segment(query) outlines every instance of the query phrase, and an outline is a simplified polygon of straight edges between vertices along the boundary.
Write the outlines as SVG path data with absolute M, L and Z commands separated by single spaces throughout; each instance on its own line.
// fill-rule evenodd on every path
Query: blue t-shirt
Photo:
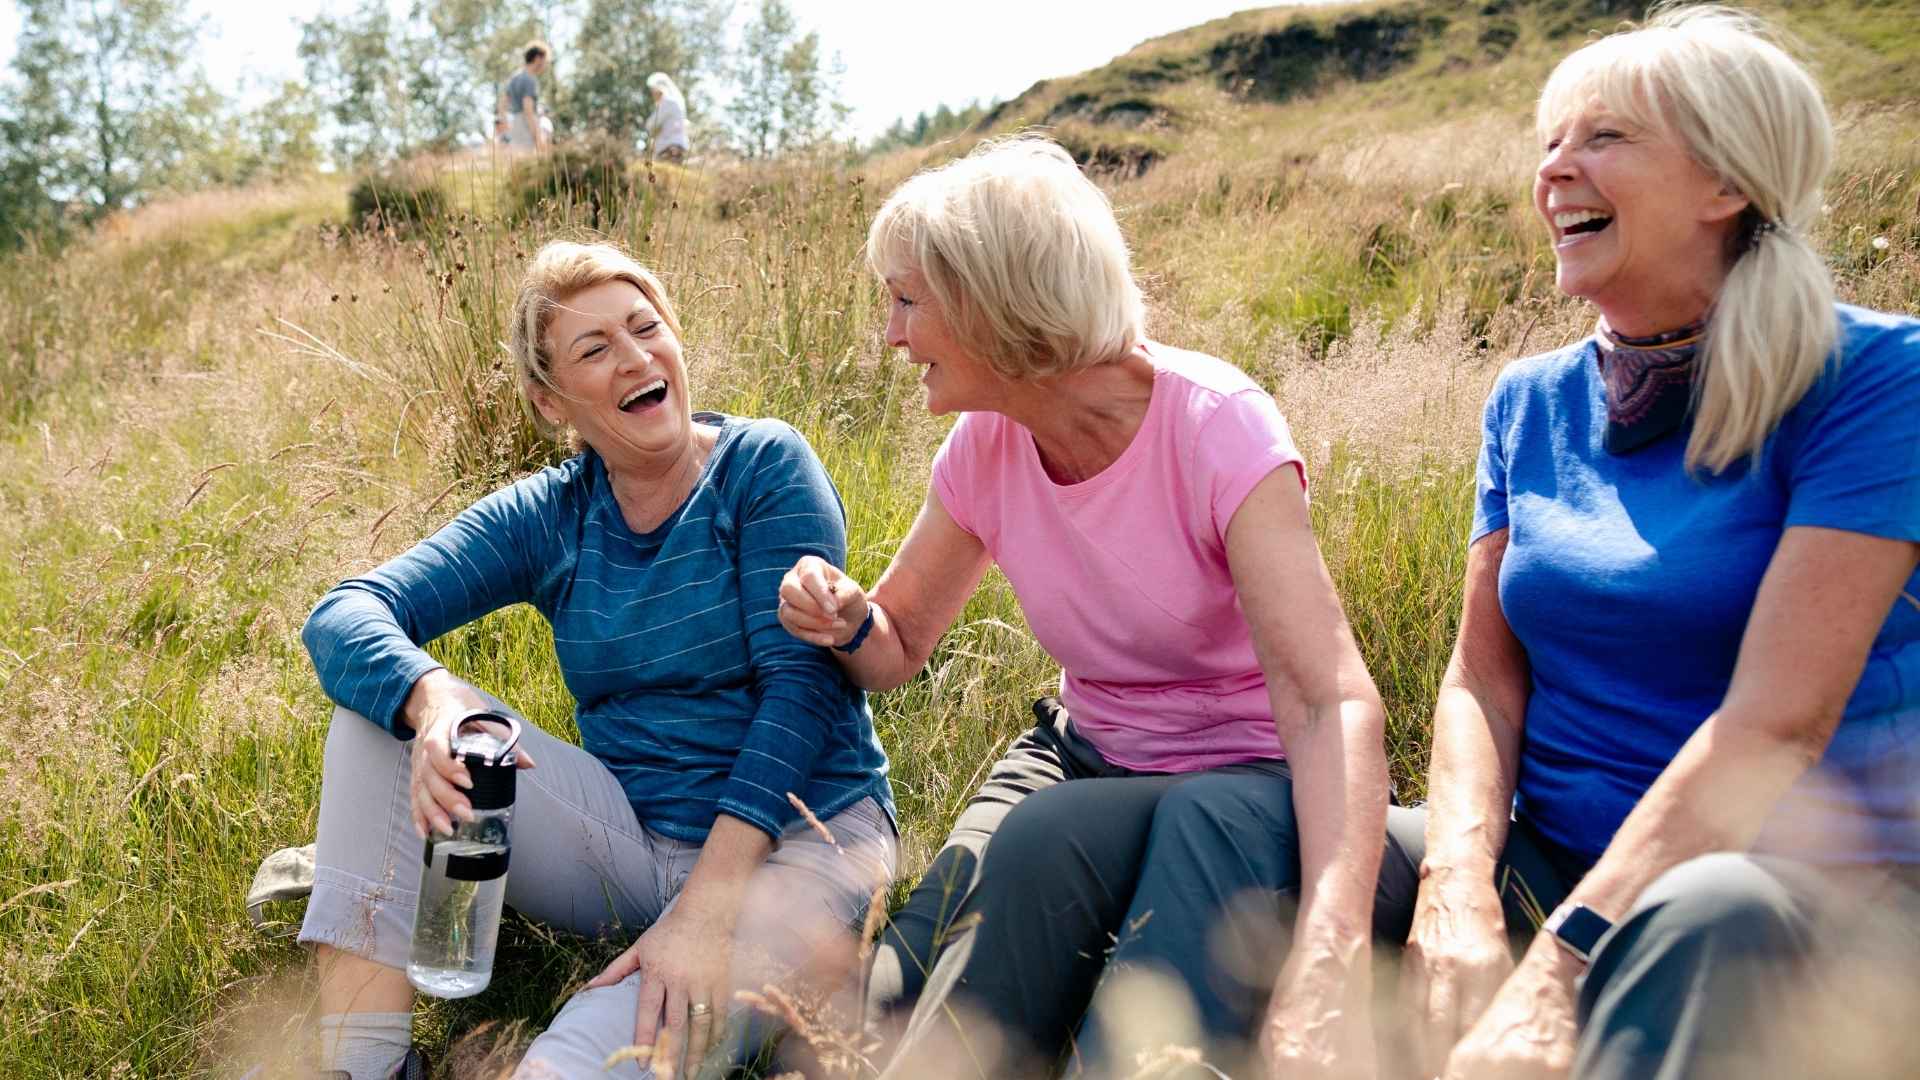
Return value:
M 1685 470 L 1686 429 L 1624 456 L 1603 449 L 1606 409 L 1594 340 L 1516 363 L 1501 375 L 1486 407 L 1473 538 L 1510 529 L 1499 581 L 1500 604 L 1532 667 L 1515 809 L 1557 844 L 1597 859 L 1629 812 L 1690 736 L 1723 702 L 1760 581 L 1786 527 L 1818 526 L 1920 542 L 1920 321 L 1841 305 L 1838 357 L 1768 439 L 1755 468 L 1738 465 L 1717 477 Z M 1825 860 L 1920 862 L 1920 602 L 1920 572 L 1888 614 L 1822 763 L 1779 805 L 1758 846 Z
M 667 521 L 644 535 L 629 530 L 611 491 L 603 461 L 592 451 L 524 478 L 479 500 L 437 532 L 383 566 L 331 589 L 312 613 L 302 633 L 324 689 L 336 701 L 407 737 L 398 715 L 415 680 L 439 665 L 418 646 L 491 611 L 523 601 L 549 620 L 564 681 L 574 698 L 582 744 L 617 776 L 642 823 L 677 840 L 702 841 L 719 811 L 740 818 L 777 837 L 796 814 L 786 796 L 794 792 L 823 819 L 870 795 L 892 814 L 886 762 L 862 691 L 848 683 L 830 653 L 792 637 L 776 619 L 781 576 L 804 554 L 845 563 L 845 512 L 825 470 L 801 436 L 785 423 L 698 414 L 697 421 L 720 426 L 717 443 L 689 497 Z M 511 702 L 513 687 L 490 687 Z
M 533 75 L 523 69 L 508 80 L 504 92 L 508 115 L 513 116 L 521 115 L 524 110 L 524 102 L 530 98 L 538 101 L 538 84 Z

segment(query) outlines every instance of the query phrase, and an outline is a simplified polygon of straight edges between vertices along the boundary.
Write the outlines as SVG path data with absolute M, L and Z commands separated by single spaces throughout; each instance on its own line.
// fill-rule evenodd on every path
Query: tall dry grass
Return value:
M 190 199 L 144 208 L 78 249 L 13 256 L 0 273 L 0 725 L 0 1044 L 8 1076 L 216 1075 L 272 1046 L 298 1053 L 308 999 L 301 954 L 284 939 L 250 931 L 239 901 L 260 855 L 311 838 L 325 710 L 295 632 L 323 588 L 406 547 L 486 489 L 553 457 L 521 417 L 500 350 L 505 308 L 524 260 L 547 238 L 586 234 L 580 207 L 552 206 L 533 222 L 506 223 L 492 170 L 452 162 L 440 173 L 459 212 L 410 237 L 339 230 L 345 191 L 331 184 Z M 1523 193 L 1525 154 L 1507 150 L 1512 123 L 1492 118 L 1350 137 L 1317 135 L 1297 114 L 1218 103 L 1218 128 L 1180 132 L 1180 150 L 1142 178 L 1110 185 L 1149 285 L 1156 336 L 1235 360 L 1276 392 L 1310 461 L 1313 509 L 1325 553 L 1391 717 L 1389 749 L 1401 795 L 1419 794 L 1428 710 L 1456 619 L 1481 398 L 1504 362 L 1580 336 L 1590 315 L 1558 298 Z M 871 581 L 907 530 L 945 425 L 924 415 L 912 377 L 880 344 L 881 298 L 858 253 L 868 216 L 914 159 L 899 155 L 856 172 L 815 162 L 695 173 L 659 165 L 601 228 L 661 272 L 686 325 L 698 407 L 788 418 L 818 447 L 851 512 L 851 571 Z M 873 703 L 899 796 L 909 875 L 924 864 L 993 755 L 1057 678 L 997 574 L 973 598 L 921 677 Z M 1821 240 L 1849 297 L 1897 311 L 1920 308 L 1920 153 L 1906 113 L 1850 115 Z M 481 1061 L 546 1020 L 607 949 L 511 923 L 494 992 L 421 1010 L 418 1038 Z M 446 662 L 564 735 L 572 724 L 545 626 L 528 611 L 502 611 L 433 645 Z

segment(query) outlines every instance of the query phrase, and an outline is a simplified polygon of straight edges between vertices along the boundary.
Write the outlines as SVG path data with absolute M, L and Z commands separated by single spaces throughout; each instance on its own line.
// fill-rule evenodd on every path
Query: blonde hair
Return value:
M 661 92 L 664 98 L 673 100 L 680 103 L 684 106 L 685 102 L 683 93 L 672 78 L 664 72 L 654 72 L 647 77 L 644 85 L 650 90 L 657 90 Z
M 1086 178 L 1065 150 L 1046 138 L 1028 135 L 985 142 L 964 158 L 913 176 L 892 193 L 871 224 L 867 248 L 869 268 L 884 279 L 917 268 L 954 331 L 975 345 L 994 370 L 1011 379 L 1042 378 L 1121 358 L 1143 338 L 1144 303 L 1132 274 L 1128 247 L 1105 194 Z
M 1718 473 L 1743 458 L 1754 459 L 1783 415 L 1801 399 L 1825 367 L 1838 333 L 1831 274 L 1807 238 L 1821 207 L 1820 189 L 1832 161 L 1834 136 L 1820 89 L 1809 74 L 1774 41 L 1768 24 L 1752 14 L 1717 6 L 1682 8 L 1661 5 L 1644 26 L 1599 39 L 1561 61 L 1541 93 L 1536 119 L 1543 136 L 1568 114 L 1596 98 L 1634 123 L 1675 136 L 1699 164 L 1749 201 L 1732 237 L 1728 275 L 1715 302 L 1700 357 L 1686 467 Z
M 508 350 L 516 366 L 522 403 L 537 430 L 548 439 L 565 440 L 566 433 L 544 418 L 533 399 L 536 387 L 564 396 L 552 377 L 553 355 L 546 338 L 554 316 L 572 296 L 608 281 L 626 281 L 639 289 L 677 339 L 683 340 L 680 323 L 661 283 L 652 273 L 619 248 L 605 243 L 585 244 L 567 241 L 552 241 L 538 250 L 525 272 L 509 318 Z

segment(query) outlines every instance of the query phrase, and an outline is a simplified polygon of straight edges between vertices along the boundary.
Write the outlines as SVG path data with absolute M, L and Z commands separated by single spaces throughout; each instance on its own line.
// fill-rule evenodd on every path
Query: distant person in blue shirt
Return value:
M 1424 811 L 1394 811 L 1388 860 L 1421 868 L 1412 908 L 1403 992 L 1424 1033 L 1424 1076 L 1634 1078 L 1885 1076 L 1912 1067 L 1920 1003 L 1920 329 L 1920 320 L 1834 304 L 1831 277 L 1811 242 L 1834 144 L 1820 89 L 1754 18 L 1722 8 L 1667 8 L 1643 28 L 1594 41 L 1562 62 L 1541 93 L 1537 121 L 1544 148 L 1534 200 L 1552 238 L 1559 288 L 1599 309 L 1593 337 L 1507 369 L 1487 403 L 1461 629 L 1435 711 L 1430 799 Z M 1533 937 L 1515 967 L 1508 933 Z
M 303 636 L 336 711 L 326 747 L 313 895 L 300 936 L 318 951 L 323 1065 L 362 1080 L 386 1076 L 408 1051 L 412 991 L 405 974 L 423 834 L 470 812 L 464 768 L 452 759 L 448 731 L 471 710 L 503 706 L 440 665 L 420 645 L 504 606 L 529 603 L 547 619 L 581 739 L 578 746 L 526 725 L 506 901 L 525 915 L 583 934 L 639 934 L 633 945 L 569 1002 L 527 1053 L 524 1075 L 599 1076 L 609 1054 L 631 1044 L 656 1046 L 661 1060 L 741 1055 L 749 1027 L 733 992 L 820 974 L 808 968 L 852 952 L 850 928 L 894 870 L 897 844 L 885 762 L 862 691 L 849 684 L 827 651 L 788 635 L 776 616 L 782 574 L 801 556 L 845 559 L 844 510 L 811 448 L 785 423 L 694 412 L 679 323 L 656 277 L 612 246 L 554 242 L 535 255 L 513 310 L 509 345 L 527 401 L 544 430 L 570 433 L 580 454 L 487 495 L 403 555 L 330 591 L 311 615 Z M 628 1060 L 607 1075 L 652 1076 Z
M 551 63 L 552 50 L 544 41 L 536 40 L 527 44 L 522 52 L 524 67 L 507 82 L 499 102 L 499 126 L 504 128 L 503 143 L 510 148 L 522 151 L 549 149 L 551 139 L 539 113 L 539 77 L 544 75 Z

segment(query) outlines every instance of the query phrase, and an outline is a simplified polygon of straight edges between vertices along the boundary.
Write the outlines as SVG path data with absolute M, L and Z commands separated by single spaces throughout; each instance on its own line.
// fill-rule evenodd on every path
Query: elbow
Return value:
M 909 682 L 922 670 L 925 664 L 924 658 L 916 662 L 909 653 L 904 662 L 897 669 L 859 674 L 850 669 L 849 676 L 861 688 L 870 692 L 884 692 L 897 689 Z
M 1813 768 L 1822 760 L 1844 711 L 1844 706 L 1823 704 L 1776 713 L 1778 719 L 1762 727 L 1762 733 L 1775 753 L 1786 762 L 1802 771 Z
M 1736 688 L 1713 719 L 1716 739 L 1729 737 L 1759 748 L 1762 752 L 1803 769 L 1815 766 L 1824 756 L 1843 715 L 1853 686 L 1849 685 L 1842 691 L 1822 693 L 1817 687 L 1803 686 L 1780 693 L 1780 687 L 1771 687 L 1762 698 L 1760 687 Z
M 1343 755 L 1358 753 L 1370 759 L 1377 759 L 1384 769 L 1385 755 L 1385 714 L 1381 698 L 1368 686 L 1366 691 L 1304 702 L 1293 722 L 1278 724 L 1283 746 L 1298 746 L 1330 743 L 1339 747 Z
M 328 613 L 335 598 L 334 592 L 329 592 L 310 611 L 301 628 L 300 637 L 310 659 L 319 667 L 332 639 L 332 634 Z

